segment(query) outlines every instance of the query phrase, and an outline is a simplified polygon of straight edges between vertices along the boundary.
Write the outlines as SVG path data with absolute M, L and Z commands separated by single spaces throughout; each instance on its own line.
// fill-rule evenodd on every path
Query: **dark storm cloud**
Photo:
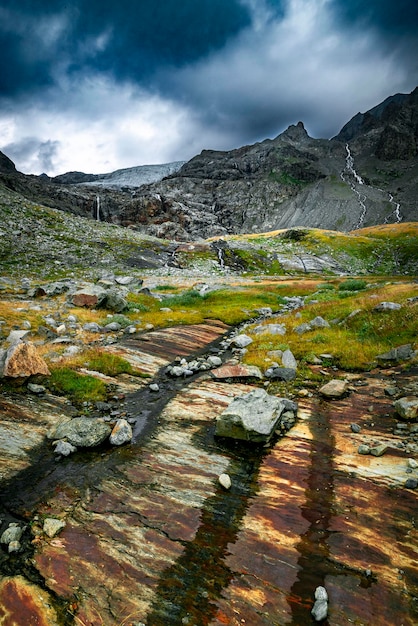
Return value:
M 358 0 L 106 0 L 3 0 L 0 6 L 0 150 L 9 147 L 17 165 L 24 171 L 56 173 L 74 168 L 98 172 L 141 164 L 188 159 L 204 148 L 227 149 L 278 135 L 290 124 L 302 120 L 311 136 L 332 137 L 358 111 L 364 112 L 398 91 L 409 92 L 418 84 L 418 9 L 416 1 Z
M 366 24 L 378 30 L 383 34 L 392 37 L 396 37 L 416 34 L 418 31 L 418 3 L 414 0 L 369 0 L 365 3 L 364 0 L 352 0 L 345 2 L 342 0 L 334 0 L 335 7 L 342 18 L 352 24 L 362 27 Z
M 3 94 L 14 93 L 52 83 L 56 78 L 56 73 L 64 69 L 68 74 L 84 71 L 99 71 L 112 74 L 119 79 L 129 78 L 139 82 L 147 81 L 158 66 L 167 65 L 176 67 L 195 60 L 224 45 L 228 39 L 250 24 L 250 15 L 246 6 L 237 0 L 165 0 L 161 3 L 147 0 L 81 0 L 71 3 L 60 1 L 54 2 L 37 0 L 18 2 L 7 0 L 0 7 L 0 44 L 3 53 L 0 89 Z

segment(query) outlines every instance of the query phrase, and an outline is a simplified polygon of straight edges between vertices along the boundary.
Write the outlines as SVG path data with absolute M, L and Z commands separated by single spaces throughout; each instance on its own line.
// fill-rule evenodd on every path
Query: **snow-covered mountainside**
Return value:
M 84 182 L 79 184 L 85 185 L 108 188 L 137 187 L 147 184 L 157 182 L 170 175 L 178 172 L 185 162 L 183 161 L 179 161 L 170 163 L 155 165 L 146 165 L 117 170 L 107 174 L 100 175 L 92 181 Z

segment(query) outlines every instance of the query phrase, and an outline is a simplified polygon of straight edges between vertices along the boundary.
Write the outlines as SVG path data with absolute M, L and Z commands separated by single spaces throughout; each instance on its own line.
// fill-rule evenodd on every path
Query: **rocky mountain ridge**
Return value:
M 134 187 L 139 168 L 131 168 L 93 179 L 81 173 L 69 173 L 52 180 L 34 176 L 26 176 L 16 171 L 12 162 L 3 154 L 0 163 L 0 182 L 7 187 L 45 205 L 136 229 L 143 233 L 179 241 L 195 240 L 237 233 L 251 233 L 304 226 L 349 231 L 376 224 L 417 221 L 416 189 L 418 182 L 418 87 L 410 94 L 396 94 L 367 112 L 355 115 L 332 140 L 310 138 L 301 122 L 293 125 L 277 137 L 229 151 L 205 150 L 180 167 L 180 163 L 163 165 L 163 172 L 173 172 L 161 180 Z

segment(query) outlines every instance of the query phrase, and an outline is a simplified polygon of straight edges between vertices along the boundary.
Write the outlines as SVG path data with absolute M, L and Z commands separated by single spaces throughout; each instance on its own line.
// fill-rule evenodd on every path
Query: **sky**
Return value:
M 187 160 L 205 149 L 228 150 L 276 136 L 301 120 L 311 137 L 331 138 L 359 111 L 363 113 L 395 93 L 410 93 L 418 84 L 418 2 L 412 0 L 207 0 L 0 0 L 0 148 L 23 173 L 55 175 L 69 171 L 103 173 L 133 166 Z

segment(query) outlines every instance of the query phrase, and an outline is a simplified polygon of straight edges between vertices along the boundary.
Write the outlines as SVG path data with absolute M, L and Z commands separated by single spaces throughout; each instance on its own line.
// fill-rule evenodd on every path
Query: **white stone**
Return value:
M 43 529 L 44 533 L 48 535 L 51 538 L 55 537 L 66 525 L 66 521 L 53 518 L 47 518 L 44 520 Z
M 231 488 L 232 484 L 231 479 L 229 475 L 225 473 L 223 473 L 219 476 L 218 480 L 221 486 L 228 490 Z

